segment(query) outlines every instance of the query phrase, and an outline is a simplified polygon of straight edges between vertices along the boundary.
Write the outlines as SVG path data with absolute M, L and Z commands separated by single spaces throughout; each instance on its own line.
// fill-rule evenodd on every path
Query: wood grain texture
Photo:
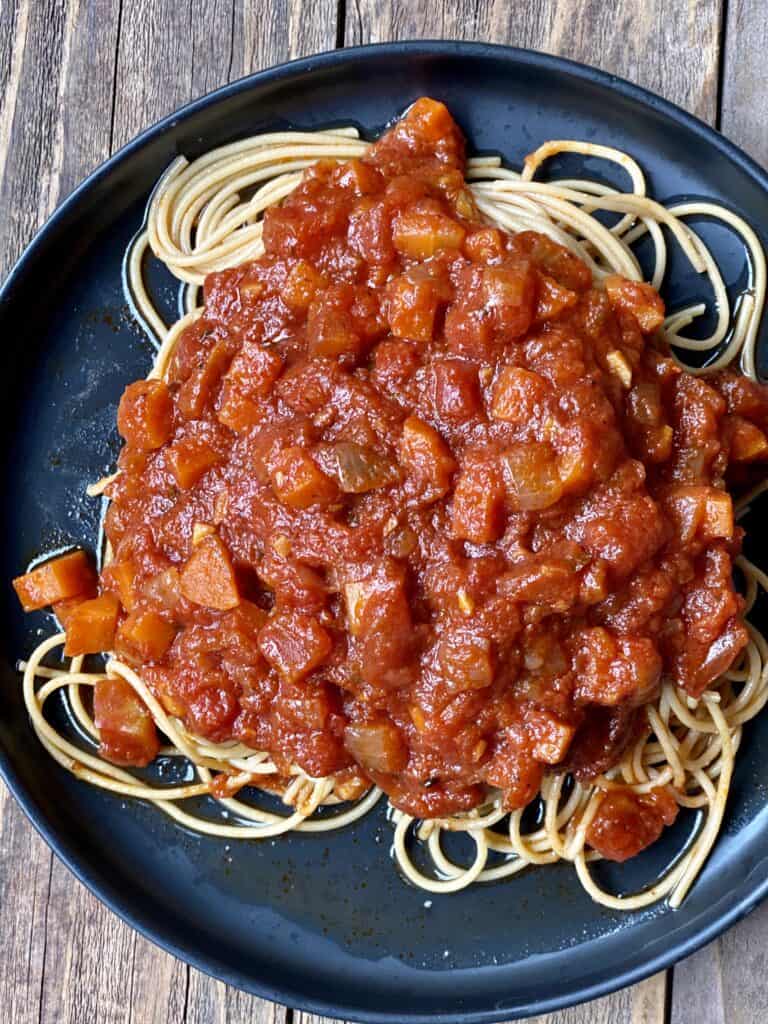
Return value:
M 730 0 L 725 28 L 725 43 L 723 72 L 722 105 L 719 124 L 724 133 L 764 165 L 768 165 L 768 69 L 768 20 L 765 0 Z
M 722 0 L 612 0 L 580 0 L 579 4 L 558 0 L 483 0 L 411 2 L 407 0 L 351 0 L 347 5 L 345 40 L 347 45 L 396 39 L 421 38 L 450 38 L 502 43 L 545 51 L 595 65 L 659 92 L 702 117 L 714 122 L 717 104 L 719 41 Z M 757 9 L 763 0 L 750 0 Z

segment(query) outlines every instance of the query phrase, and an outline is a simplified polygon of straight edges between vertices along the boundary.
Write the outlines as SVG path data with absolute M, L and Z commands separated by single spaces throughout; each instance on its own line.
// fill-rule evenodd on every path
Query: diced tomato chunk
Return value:
M 306 311 L 316 295 L 327 283 L 325 277 L 310 263 L 301 259 L 293 267 L 289 273 L 284 287 L 281 293 L 282 300 L 292 309 L 296 311 Z
M 459 426 L 481 413 L 482 407 L 476 366 L 458 359 L 438 359 L 433 364 L 435 410 L 442 421 Z
M 432 278 L 427 275 L 406 274 L 390 281 L 387 286 L 387 317 L 392 334 L 400 338 L 427 342 L 432 340 L 440 299 L 436 285 Z
M 324 663 L 332 648 L 332 640 L 327 631 L 320 625 L 315 617 L 297 612 L 285 611 L 271 618 L 259 632 L 259 647 L 265 659 L 289 682 L 294 682 L 302 678 Z
M 119 610 L 119 600 L 111 593 L 104 593 L 98 597 L 84 601 L 75 608 L 68 617 L 66 625 L 66 642 L 64 650 L 65 655 L 72 656 L 109 651 L 113 646 Z
M 726 418 L 726 425 L 730 448 L 730 458 L 737 462 L 751 462 L 768 458 L 768 438 L 763 430 L 743 417 L 732 415 Z
M 500 259 L 504 254 L 504 241 L 501 231 L 496 228 L 485 227 L 469 233 L 464 240 L 464 251 L 468 258 L 477 263 L 489 263 Z
M 630 705 L 639 705 L 651 699 L 658 685 L 661 674 L 662 662 L 656 646 L 649 637 L 617 637 L 604 627 L 594 627 L 583 631 L 577 639 L 574 667 L 577 675 L 576 697 L 579 701 L 611 706 L 624 702 Z
M 438 660 L 443 673 L 451 688 L 457 691 L 486 688 L 493 682 L 494 672 L 490 641 L 486 637 L 460 633 L 452 633 L 443 638 L 438 645 Z
M 324 507 L 338 500 L 339 490 L 335 482 L 323 473 L 308 453 L 298 446 L 292 446 L 283 450 L 274 462 L 270 475 L 273 489 L 279 500 L 292 508 L 305 509 L 314 506 Z
M 94 689 L 94 721 L 100 737 L 100 753 L 107 760 L 117 765 L 142 767 L 148 765 L 158 754 L 160 747 L 158 734 L 151 714 L 130 685 L 122 678 L 106 678 L 98 681 Z
M 556 715 L 547 709 L 538 707 L 526 708 L 526 726 L 533 736 L 532 754 L 536 760 L 544 764 L 553 765 L 560 763 L 566 756 L 575 732 L 575 726 L 563 721 Z
M 245 341 L 234 359 L 224 379 L 217 416 L 220 422 L 236 432 L 242 432 L 263 421 L 266 401 L 282 370 L 283 362 L 278 353 L 255 342 Z
M 673 825 L 678 812 L 677 802 L 666 788 L 658 787 L 645 794 L 638 794 L 627 788 L 616 788 L 607 791 L 588 829 L 586 839 L 588 844 L 608 860 L 622 862 L 635 856 L 659 838 L 665 826 Z
M 95 592 L 97 577 L 88 555 L 83 550 L 77 550 L 50 560 L 27 573 L 13 580 L 13 586 L 25 611 L 31 611 L 43 608 L 57 602 L 83 594 L 90 596 Z
M 452 532 L 455 537 L 477 544 L 491 543 L 499 538 L 504 530 L 504 502 L 505 492 L 500 470 L 496 464 L 487 462 L 469 465 L 462 469 L 455 483 L 451 516 Z
M 548 443 L 520 442 L 511 447 L 502 458 L 504 467 L 508 494 L 513 505 L 517 510 L 530 511 L 545 509 L 555 504 L 564 493 L 564 487 L 559 472 L 557 457 Z
M 205 474 L 222 459 L 216 450 L 202 438 L 192 436 L 178 439 L 171 444 L 167 450 L 166 455 L 169 467 L 179 487 L 183 490 L 187 490 L 193 487 L 201 478 Z
M 168 386 L 161 380 L 152 379 L 136 381 L 126 388 L 119 403 L 117 418 L 118 431 L 127 444 L 139 449 L 148 450 L 158 449 L 169 440 L 173 427 L 173 404 Z
M 176 628 L 171 622 L 156 612 L 139 610 L 130 613 L 119 626 L 116 637 L 116 650 L 142 662 L 149 661 L 159 661 L 164 657 L 176 634 Z
M 548 275 L 542 273 L 539 277 L 539 286 L 534 318 L 537 323 L 543 322 L 557 318 L 560 314 L 576 305 L 579 299 L 578 293 L 567 288 Z
M 532 739 L 521 725 L 515 724 L 506 729 L 498 740 L 490 760 L 485 769 L 485 779 L 488 784 L 502 790 L 504 810 L 510 811 L 526 807 L 538 793 L 542 782 L 544 769 L 542 764 L 534 758 L 532 747 Z
M 496 419 L 521 425 L 528 423 L 541 412 L 551 390 L 546 380 L 537 373 L 515 366 L 508 365 L 501 368 L 494 384 L 491 406 L 491 414 Z
M 494 316 L 496 333 L 507 341 L 515 340 L 525 334 L 532 324 L 536 306 L 536 279 L 527 262 L 519 265 L 505 265 L 486 268 L 483 272 L 483 308 L 489 311 Z
M 189 600 L 197 604 L 222 611 L 234 608 L 240 603 L 240 597 L 233 565 L 228 550 L 219 536 L 211 533 L 195 546 L 180 575 L 180 586 L 182 594 Z
M 211 401 L 213 393 L 227 369 L 231 360 L 231 346 L 224 340 L 217 341 L 201 366 L 195 368 L 181 385 L 177 397 L 177 406 L 184 417 L 189 420 L 200 418 L 206 407 Z
M 663 301 L 656 290 L 649 284 L 629 280 L 618 275 L 609 275 L 605 280 L 605 289 L 614 308 L 634 316 L 641 330 L 646 333 L 651 333 L 661 326 L 664 320 L 665 310 Z
M 428 501 L 434 501 L 443 496 L 449 490 L 451 477 L 456 465 L 448 447 L 435 429 L 417 417 L 411 416 L 405 420 L 399 446 L 399 457 L 401 462 L 411 473 L 421 488 L 424 499 Z
M 674 524 L 677 537 L 682 544 L 689 544 L 696 537 L 705 542 L 720 539 L 729 539 L 733 537 L 734 529 L 734 519 L 732 499 L 726 491 L 710 486 L 681 484 L 668 489 L 663 498 L 662 505 L 667 516 Z

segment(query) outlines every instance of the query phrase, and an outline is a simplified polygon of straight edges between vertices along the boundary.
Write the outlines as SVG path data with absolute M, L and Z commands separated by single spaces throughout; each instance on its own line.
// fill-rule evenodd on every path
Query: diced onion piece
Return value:
M 407 751 L 399 732 L 394 724 L 388 721 L 382 721 L 371 723 L 354 723 L 347 726 L 344 735 L 345 746 L 359 764 L 366 770 L 390 774 L 401 771 L 407 765 Z
M 335 463 L 337 481 L 341 490 L 346 493 L 361 493 L 388 486 L 398 480 L 400 475 L 397 465 L 390 459 L 371 448 L 352 442 L 341 442 L 333 445 L 333 455 Z

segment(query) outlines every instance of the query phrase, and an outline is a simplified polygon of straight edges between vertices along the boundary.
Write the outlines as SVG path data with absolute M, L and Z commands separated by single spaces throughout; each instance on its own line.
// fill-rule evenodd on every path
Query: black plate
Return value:
M 127 803 L 77 782 L 43 755 L 28 725 L 13 664 L 49 625 L 44 615 L 23 616 L 8 585 L 3 584 L 0 761 L 3 776 L 37 829 L 80 879 L 123 918 L 170 951 L 226 981 L 278 1001 L 349 1019 L 376 1021 L 494 1021 L 543 1012 L 632 983 L 688 954 L 752 909 L 768 888 L 768 824 L 760 749 L 768 745 L 768 714 L 746 729 L 725 826 L 709 863 L 680 911 L 659 908 L 624 916 L 592 905 L 569 866 L 531 870 L 516 879 L 447 896 L 431 896 L 404 885 L 388 857 L 391 831 L 382 810 L 345 832 L 230 845 L 186 833 L 150 807 Z M 125 383 L 146 373 L 152 353 L 127 313 L 121 285 L 121 259 L 155 180 L 176 153 L 191 156 L 250 133 L 291 125 L 304 128 L 354 121 L 370 136 L 421 93 L 446 101 L 477 150 L 501 152 L 514 166 L 542 140 L 561 137 L 603 141 L 633 152 L 648 172 L 655 197 L 709 196 L 737 209 L 768 239 L 768 179 L 763 171 L 712 130 L 675 107 L 627 83 L 579 65 L 529 52 L 474 44 L 412 43 L 334 52 L 266 71 L 197 101 L 140 136 L 90 177 L 59 209 L 27 250 L 1 292 L 0 317 L 4 370 L 0 377 L 6 525 L 0 576 L 7 581 L 40 552 L 65 544 L 94 544 L 100 505 L 83 497 L 84 486 L 111 466 L 119 446 L 114 424 L 116 402 Z M 631 887 L 650 879 L 690 825 L 689 819 L 664 844 L 615 874 L 617 884 Z M 725 231 L 705 229 L 731 286 L 740 283 L 740 248 Z M 671 304 L 700 290 L 700 283 L 676 260 Z M 170 310 L 176 295 L 169 278 L 159 282 Z

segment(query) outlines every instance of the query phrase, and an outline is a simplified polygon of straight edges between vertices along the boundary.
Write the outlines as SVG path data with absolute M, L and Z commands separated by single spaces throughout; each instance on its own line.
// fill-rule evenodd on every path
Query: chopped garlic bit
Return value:
M 612 374 L 619 378 L 624 388 L 629 389 L 632 383 L 632 368 L 628 361 L 622 352 L 617 349 L 609 352 L 606 357 L 606 361 Z
M 458 604 L 463 614 L 468 616 L 474 613 L 475 607 L 475 603 L 471 596 L 467 592 L 464 588 L 460 588 L 457 593 L 457 598 Z
M 193 526 L 192 539 L 192 545 L 197 546 L 205 537 L 215 533 L 215 527 L 209 523 L 199 522 L 195 522 Z
M 398 523 L 398 519 L 394 516 L 390 516 L 384 524 L 383 529 L 383 534 L 385 537 L 390 535 L 395 528 L 397 527 Z
M 289 555 L 291 548 L 291 543 L 289 538 L 287 535 L 279 534 L 272 538 L 271 544 L 274 551 L 281 557 L 286 557 Z

